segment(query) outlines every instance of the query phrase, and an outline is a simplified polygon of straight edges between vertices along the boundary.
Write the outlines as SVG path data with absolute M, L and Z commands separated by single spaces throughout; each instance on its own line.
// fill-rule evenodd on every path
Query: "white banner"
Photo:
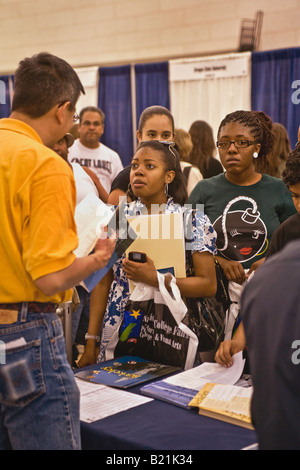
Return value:
M 222 78 L 247 76 L 249 71 L 249 53 L 237 54 L 223 56 L 217 56 L 214 58 L 189 60 L 180 62 L 176 61 L 170 61 L 169 67 L 170 73 L 170 81 L 206 80 L 209 79 Z
M 74 68 L 79 77 L 82 83 L 85 90 L 85 95 L 80 95 L 76 108 L 79 115 L 81 109 L 87 106 L 91 106 L 98 107 L 98 66 L 91 66 L 93 67 Z

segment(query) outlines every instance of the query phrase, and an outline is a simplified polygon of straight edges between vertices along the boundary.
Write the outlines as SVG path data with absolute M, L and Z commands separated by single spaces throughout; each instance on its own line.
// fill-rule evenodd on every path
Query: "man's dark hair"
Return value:
M 12 111 L 19 111 L 33 118 L 38 118 L 44 115 L 57 104 L 61 104 L 69 100 L 74 109 L 77 101 L 81 93 L 85 94 L 83 86 L 78 76 L 72 67 L 66 61 L 47 52 L 42 52 L 29 58 L 26 58 L 20 62 L 15 74 L 14 95 L 12 103 Z
M 99 108 L 92 106 L 88 106 L 80 110 L 79 119 L 80 123 L 82 122 L 82 118 L 84 113 L 87 112 L 96 112 L 100 115 L 102 122 L 103 125 L 105 121 L 105 113 Z
M 300 144 L 298 144 L 294 150 L 289 154 L 286 164 L 286 166 L 282 174 L 282 178 L 285 184 L 289 187 L 297 184 L 300 183 Z

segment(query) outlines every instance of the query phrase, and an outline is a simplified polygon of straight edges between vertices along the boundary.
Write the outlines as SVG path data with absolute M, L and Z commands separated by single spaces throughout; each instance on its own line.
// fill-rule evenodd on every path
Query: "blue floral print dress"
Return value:
M 106 360 L 105 354 L 107 346 L 113 334 L 120 324 L 123 318 L 123 313 L 130 294 L 129 289 L 128 281 L 123 269 L 122 264 L 125 254 L 113 265 L 114 279 L 111 286 L 102 326 L 102 335 L 99 355 L 97 361 L 101 362 Z M 216 234 L 208 217 L 201 211 L 197 210 L 193 215 L 191 219 L 191 233 L 189 237 L 190 243 L 190 249 L 193 253 L 197 251 L 201 252 L 207 251 L 214 255 L 216 252 Z M 188 217 L 193 214 L 191 207 L 183 207 L 175 203 L 172 198 L 169 198 L 165 206 L 165 214 L 169 213 L 178 212 L 183 213 L 184 220 L 187 224 Z M 145 213 L 145 205 L 138 199 L 130 203 L 125 204 L 125 217 L 133 217 Z

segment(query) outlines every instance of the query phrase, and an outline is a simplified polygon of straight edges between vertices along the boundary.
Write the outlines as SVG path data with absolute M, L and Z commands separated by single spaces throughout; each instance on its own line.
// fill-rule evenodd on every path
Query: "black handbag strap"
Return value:
M 223 304 L 225 309 L 229 308 L 231 301 L 228 289 L 229 282 L 226 277 L 222 268 L 216 256 L 214 256 L 214 260 L 217 280 L 217 292 L 215 297 L 217 301 Z M 190 244 L 192 239 L 192 218 L 195 217 L 196 210 L 192 209 L 189 214 L 185 215 L 186 219 L 186 246 L 189 246 L 188 243 Z M 192 253 L 191 249 L 186 249 L 186 276 L 191 277 L 195 275 L 194 270 L 193 260 Z

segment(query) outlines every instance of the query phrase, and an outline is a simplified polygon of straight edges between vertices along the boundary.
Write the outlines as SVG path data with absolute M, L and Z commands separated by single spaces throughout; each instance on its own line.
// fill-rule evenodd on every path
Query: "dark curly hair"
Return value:
M 229 114 L 221 121 L 217 135 L 219 136 L 222 127 L 231 122 L 236 122 L 244 126 L 249 127 L 252 135 L 256 142 L 261 144 L 261 148 L 259 153 L 259 157 L 255 161 L 257 171 L 263 172 L 263 171 L 267 172 L 269 167 L 269 155 L 272 151 L 274 142 L 274 136 L 272 129 L 273 124 L 271 118 L 261 111 L 245 111 L 239 110 Z
M 186 203 L 188 198 L 185 179 L 181 169 L 179 155 L 173 145 L 172 147 L 172 142 L 165 142 L 165 144 L 155 140 L 148 140 L 150 141 L 145 141 L 140 144 L 136 152 L 141 148 L 146 147 L 150 147 L 155 150 L 160 152 L 164 159 L 166 166 L 166 170 L 175 170 L 175 176 L 172 182 L 168 186 L 168 192 L 171 197 L 173 197 L 175 203 L 182 205 Z M 127 194 L 132 200 L 136 199 L 135 195 L 132 192 L 131 188 L 128 189 Z
M 289 154 L 286 164 L 286 166 L 282 174 L 282 178 L 285 184 L 289 187 L 297 184 L 300 183 L 300 144 L 298 144 L 294 150 Z

